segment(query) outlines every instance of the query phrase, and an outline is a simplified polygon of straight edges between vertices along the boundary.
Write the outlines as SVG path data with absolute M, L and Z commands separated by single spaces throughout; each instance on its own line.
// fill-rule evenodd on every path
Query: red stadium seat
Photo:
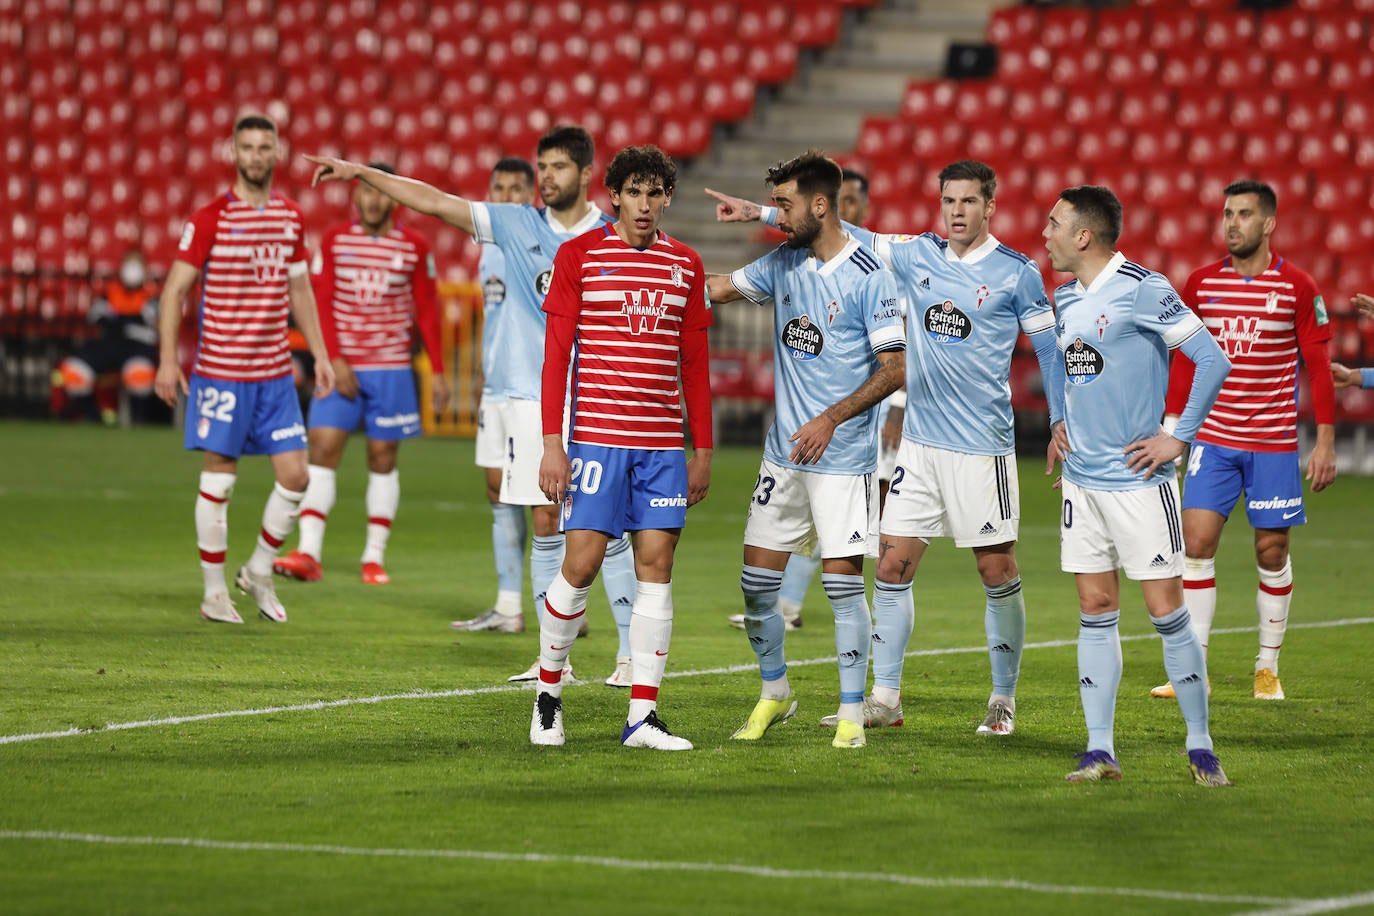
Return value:
M 1207 16 L 1200 36 L 1203 47 L 1212 53 L 1223 54 L 1233 49 L 1243 48 L 1248 49 L 1255 44 L 1258 27 L 1257 17 L 1251 12 L 1219 12 Z
M 1049 7 L 1042 13 L 1039 35 L 1039 44 L 1053 51 L 1060 51 L 1080 48 L 1088 41 L 1092 25 L 1091 12 L 1086 9 L 1067 7 Z
M 1120 104 L 1116 117 L 1118 122 L 1128 127 L 1152 130 L 1172 117 L 1174 105 L 1174 92 L 1166 87 L 1154 85 L 1144 86 L 1123 87 Z
M 1125 90 L 1129 87 L 1147 87 L 1156 79 L 1161 67 L 1161 59 L 1157 53 L 1147 48 L 1137 47 L 1115 50 L 1108 55 L 1105 65 L 1105 77 L 1108 82 L 1120 86 Z
M 725 123 L 732 123 L 740 121 L 747 117 L 753 109 L 755 98 L 755 87 L 753 81 L 747 76 L 737 73 L 730 75 L 727 71 L 722 76 L 712 80 L 707 85 L 702 99 L 704 112 L 714 121 Z
M 966 143 L 969 157 L 981 161 L 993 161 L 1005 155 L 1007 151 L 1017 149 L 1020 143 L 1021 131 L 1015 126 L 1004 121 L 995 126 L 979 126 L 971 128 L 968 133 Z
M 1123 161 L 1129 154 L 1134 139 L 1132 131 L 1127 127 L 1106 122 L 1102 126 L 1086 130 L 1081 135 L 1075 150 L 1076 157 L 1085 164 L 1096 167 L 1110 165 Z
M 1051 82 L 1033 89 L 1014 93 L 1008 103 L 1007 116 L 1012 122 L 1027 128 L 1039 127 L 1058 120 L 1060 112 L 1065 104 L 1065 90 Z
M 1274 133 L 1273 128 L 1283 118 L 1284 100 L 1283 95 L 1272 93 L 1249 93 L 1239 92 L 1230 99 L 1227 114 L 1230 125 L 1237 130 L 1266 134 Z
M 1363 42 L 1366 22 L 1371 11 L 1367 10 L 1364 16 L 1351 15 L 1343 12 L 1319 15 L 1314 22 L 1311 39 L 1311 47 L 1319 55 L 1338 55 L 1366 50 Z
M 1257 132 L 1246 135 L 1240 150 L 1240 160 L 1244 165 L 1257 172 L 1263 171 L 1267 172 L 1277 168 L 1291 168 L 1297 166 L 1297 136 L 1290 132 L 1259 129 Z
M 923 123 L 928 119 L 951 111 L 958 93 L 957 82 L 952 80 L 933 81 L 924 80 L 909 82 L 904 97 L 901 110 L 902 117 L 915 124 Z
M 1052 57 L 1046 49 L 1038 47 L 1026 48 L 998 48 L 996 79 L 1012 86 L 1022 86 L 1039 84 L 1046 78 L 1052 63 Z
M 1198 198 L 1198 183 L 1196 175 L 1190 169 L 1180 168 L 1152 171 L 1146 176 L 1141 193 L 1142 199 L 1162 214 L 1180 210 L 1196 209 Z
M 791 39 L 801 48 L 819 48 L 828 46 L 834 43 L 838 36 L 840 28 L 840 12 L 835 6 L 824 2 L 798 3 L 793 8 L 790 33 Z
M 1210 55 L 1190 50 L 1184 52 L 1166 55 L 1159 72 L 1159 80 L 1165 86 L 1183 89 L 1207 85 L 1212 81 L 1215 64 L 1214 58 Z
M 1312 47 L 1314 24 L 1311 15 L 1305 11 L 1294 9 L 1274 11 L 1262 17 L 1258 30 L 1258 45 L 1264 52 L 1272 54 L 1309 53 Z
M 1311 198 L 1311 205 L 1314 210 L 1335 214 L 1344 213 L 1363 208 L 1367 204 L 1370 191 L 1368 176 L 1363 171 L 1347 170 L 1339 170 L 1332 172 L 1314 172 L 1312 176 L 1313 192 Z
M 1225 95 L 1208 86 L 1199 86 L 1188 90 L 1180 89 L 1178 93 L 1174 121 L 1179 127 L 1194 130 L 1212 130 L 1225 123 L 1227 112 L 1227 99 Z
M 1338 106 L 1338 99 L 1329 92 L 1318 90 L 1302 92 L 1296 91 L 1288 94 L 1286 110 L 1286 126 L 1291 131 L 1301 134 L 1324 131 L 1335 125 Z
M 1198 14 L 1190 9 L 1155 10 L 1151 18 L 1151 27 L 1146 37 L 1150 47 L 1158 52 L 1188 56 L 1200 42 L 1200 23 Z
M 1241 149 L 1241 136 L 1223 125 L 1219 125 L 1214 129 L 1198 129 L 1193 132 L 1191 141 L 1186 148 L 1186 159 L 1192 166 L 1203 167 L 1216 163 L 1235 161 Z
M 1092 38 L 1097 47 L 1120 53 L 1140 48 L 1148 34 L 1149 12 L 1139 7 L 1098 9 Z
M 687 110 L 684 112 L 672 112 L 665 114 L 662 121 L 660 146 L 672 157 L 682 159 L 691 159 L 706 151 L 711 141 L 711 126 L 709 120 L 701 114 Z
M 1266 56 L 1255 52 L 1248 47 L 1240 46 L 1227 51 L 1218 51 L 1215 72 L 1215 85 L 1223 89 L 1233 89 L 1237 91 L 1254 91 L 1255 87 L 1264 86 L 1271 64 Z
M 1269 85 L 1276 89 L 1285 90 L 1300 90 L 1315 89 L 1323 86 L 1326 67 L 1324 59 L 1318 56 L 1308 55 L 1298 55 L 1279 58 L 1274 61 L 1269 74 Z
M 1086 131 L 1092 131 L 1114 120 L 1119 101 L 1116 90 L 1109 86 L 1099 86 L 1094 88 L 1088 87 L 1075 91 L 1068 96 L 1061 117 L 1066 122 L 1078 126 Z
M 895 151 L 907 149 L 911 143 L 912 127 L 910 123 L 901 117 L 870 116 L 864 120 L 855 148 L 857 154 L 870 160 L 890 155 Z
M 1300 165 L 1311 170 L 1330 170 L 1351 165 L 1354 151 L 1354 145 L 1349 136 L 1341 132 L 1323 132 L 1303 136 L 1299 142 L 1297 156 Z
M 1001 48 L 1031 47 L 1039 44 L 1041 29 L 1041 11 L 1033 6 L 1032 5 L 1005 7 L 995 10 L 989 20 L 986 35 L 989 42 Z

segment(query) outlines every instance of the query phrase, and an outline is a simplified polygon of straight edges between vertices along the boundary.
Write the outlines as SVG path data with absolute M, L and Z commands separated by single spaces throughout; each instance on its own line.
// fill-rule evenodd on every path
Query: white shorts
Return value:
M 1015 456 L 970 455 L 937 448 L 903 439 L 899 448 L 897 465 L 890 484 L 881 525 L 882 533 L 902 537 L 952 537 L 957 547 L 987 547 L 1016 541 L 1019 527 L 1019 484 Z
M 475 444 L 475 462 L 478 467 L 499 469 L 503 467 L 507 453 L 505 428 L 502 411 L 506 402 L 505 398 L 483 395 L 479 401 L 478 414 L 478 426 Z
M 1127 491 L 1108 491 L 1087 489 L 1064 480 L 1061 513 L 1061 569 L 1073 573 L 1103 573 L 1123 569 L 1128 578 L 1139 581 L 1180 577 L 1183 572 L 1184 549 L 1177 480 L 1169 474 L 1162 485 Z
M 761 465 L 757 483 L 751 499 L 744 537 L 744 545 L 810 556 L 819 542 L 821 558 L 841 558 L 861 555 L 876 558 L 878 509 L 877 495 L 871 474 L 839 475 L 802 471 L 777 465 L 765 459 Z
M 502 479 L 500 491 L 500 502 L 515 505 L 543 506 L 552 504 L 544 495 L 539 486 L 539 469 L 543 454 L 541 402 L 522 399 L 507 399 L 499 406 L 500 423 L 505 435 L 506 446 L 502 454 Z

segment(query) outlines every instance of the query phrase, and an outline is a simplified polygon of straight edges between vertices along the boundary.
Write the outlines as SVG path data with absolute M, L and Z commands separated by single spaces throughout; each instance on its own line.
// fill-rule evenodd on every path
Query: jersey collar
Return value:
M 1089 286 L 1085 288 L 1080 281 L 1076 281 L 1076 290 L 1081 293 L 1095 293 L 1101 290 L 1117 272 L 1126 259 L 1125 255 L 1117 250 Z
M 595 228 L 605 215 L 596 205 L 588 200 L 586 213 L 573 227 L 565 229 L 562 224 L 553 218 L 551 209 L 544 207 L 544 217 L 550 229 L 560 235 L 566 234 L 572 236 L 580 235 Z
M 818 263 L 814 254 L 808 256 L 808 267 L 822 276 L 828 276 L 838 270 L 840 265 L 844 263 L 859 246 L 859 242 L 851 236 L 846 236 L 848 240 L 844 247 L 833 257 L 824 263 Z
M 945 256 L 947 261 L 969 265 L 978 263 L 1000 247 L 1001 243 L 995 236 L 989 234 L 988 238 L 980 246 L 967 252 L 962 258 L 956 255 L 951 245 L 946 245 Z

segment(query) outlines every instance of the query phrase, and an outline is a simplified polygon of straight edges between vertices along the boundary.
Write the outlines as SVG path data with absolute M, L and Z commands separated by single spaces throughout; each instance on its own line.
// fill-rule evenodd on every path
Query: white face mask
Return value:
M 119 276 L 121 282 L 128 290 L 135 290 L 142 287 L 146 278 L 145 266 L 137 260 L 127 260 L 121 265 Z

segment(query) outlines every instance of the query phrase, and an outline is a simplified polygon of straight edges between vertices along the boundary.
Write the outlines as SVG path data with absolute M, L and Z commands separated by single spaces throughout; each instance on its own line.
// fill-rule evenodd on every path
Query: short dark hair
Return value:
M 277 126 L 272 119 L 265 115 L 257 113 L 249 113 L 238 118 L 234 124 L 233 135 L 237 135 L 242 130 L 266 130 L 275 135 L 279 132 Z
M 980 191 L 986 202 L 995 199 L 997 183 L 996 173 L 991 167 L 984 163 L 974 160 L 959 160 L 944 167 L 938 174 L 939 187 L 942 192 L 947 182 L 959 180 L 969 180 L 979 182 Z
M 395 175 L 396 171 L 394 166 L 388 162 L 380 160 L 376 160 L 368 163 L 368 167 L 388 174 Z
M 535 182 L 535 171 L 528 161 L 520 157 L 508 156 L 500 159 L 492 169 L 492 173 L 505 173 L 520 174 L 524 177 L 532 187 Z
M 768 170 L 766 181 L 772 187 L 795 180 L 799 191 L 803 196 L 810 197 L 816 194 L 824 195 L 833 209 L 837 206 L 838 193 L 843 180 L 843 173 L 839 164 L 824 155 L 821 151 L 812 149 L 790 160 L 778 164 Z
M 848 168 L 842 169 L 842 183 L 850 181 L 858 182 L 861 193 L 867 196 L 869 192 L 869 181 L 864 174 L 854 169 Z
M 540 138 L 537 147 L 537 155 L 552 149 L 558 149 L 567 153 L 570 159 L 580 168 L 587 168 L 593 164 L 595 150 L 594 143 L 588 131 L 578 125 L 561 125 L 554 128 Z
M 607 167 L 605 178 L 605 186 L 613 192 L 620 193 L 627 183 L 635 179 L 648 180 L 661 180 L 664 190 L 669 193 L 674 190 L 677 172 L 676 166 L 672 159 L 656 146 L 650 144 L 641 146 L 628 146 L 617 152 Z
M 1122 205 L 1116 195 L 1106 186 L 1083 185 L 1065 189 L 1058 197 L 1073 206 L 1080 226 L 1087 228 L 1110 249 L 1114 247 L 1122 232 Z
M 1276 193 L 1272 187 L 1266 183 L 1249 179 L 1232 182 L 1224 190 L 1224 194 L 1228 197 L 1244 194 L 1252 193 L 1257 195 L 1261 211 L 1267 216 L 1272 216 L 1276 214 L 1277 206 L 1277 198 Z

